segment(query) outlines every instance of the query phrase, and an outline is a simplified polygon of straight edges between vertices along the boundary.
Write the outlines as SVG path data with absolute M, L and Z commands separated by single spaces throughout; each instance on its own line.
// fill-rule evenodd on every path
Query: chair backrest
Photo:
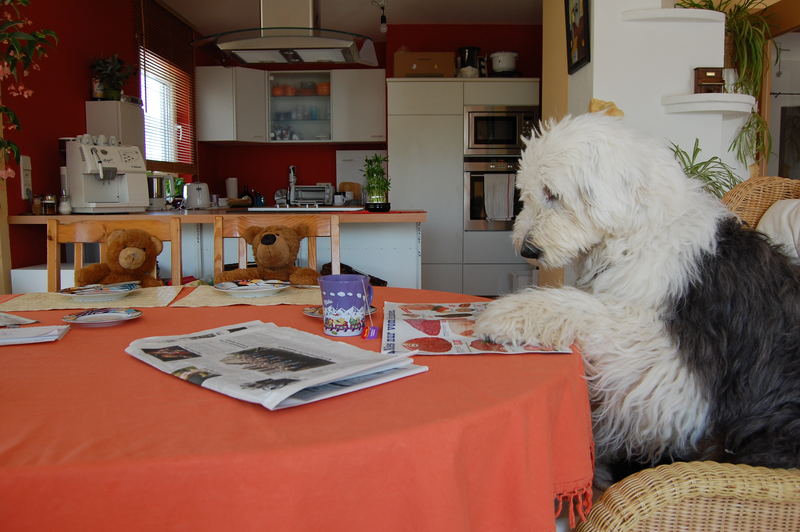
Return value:
M 182 273 L 181 260 L 181 231 L 180 218 L 173 216 L 154 216 L 150 220 L 91 220 L 65 224 L 53 218 L 47 221 L 47 265 L 48 291 L 60 291 L 61 244 L 74 243 L 74 267 L 76 272 L 84 267 L 84 243 L 100 243 L 100 261 L 105 260 L 105 236 L 118 229 L 138 229 L 146 231 L 163 242 L 171 242 L 171 281 L 174 286 L 181 285 Z
M 317 237 L 330 237 L 332 274 L 337 274 L 341 273 L 340 251 L 339 216 L 330 214 L 255 214 L 244 216 L 215 216 L 214 221 L 214 278 L 224 270 L 224 238 L 238 238 L 238 266 L 243 269 L 247 267 L 248 245 L 243 236 L 244 232 L 250 227 L 263 227 L 273 225 L 284 225 L 289 227 L 306 226 L 309 236 L 306 237 L 307 245 L 308 267 L 317 270 L 317 253 L 316 249 Z
M 800 198 L 800 180 L 770 176 L 757 176 L 746 180 L 738 184 L 723 195 L 722 202 L 744 222 L 748 224 L 754 230 L 763 215 L 773 203 L 779 200 Z

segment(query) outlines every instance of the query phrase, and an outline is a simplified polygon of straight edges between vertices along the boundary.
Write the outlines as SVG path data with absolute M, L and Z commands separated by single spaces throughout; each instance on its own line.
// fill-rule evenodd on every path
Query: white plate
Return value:
M 116 325 L 122 322 L 137 318 L 142 315 L 141 311 L 130 308 L 125 309 L 107 308 L 102 309 L 93 309 L 75 314 L 66 315 L 62 317 L 63 321 L 71 324 L 89 327 L 100 327 Z
M 289 287 L 291 283 L 280 281 L 249 280 L 251 281 L 236 281 L 219 283 L 214 286 L 215 289 L 232 296 L 232 297 L 245 298 L 272 296 Z
M 78 301 L 91 302 L 113 301 L 118 300 L 138 290 L 140 284 L 137 280 L 136 282 L 120 283 L 105 285 L 89 285 L 82 287 L 74 287 L 65 289 L 60 292 L 63 295 L 74 298 Z
M 303 314 L 310 317 L 317 318 L 323 318 L 323 311 L 321 306 L 313 306 L 309 307 L 303 307 Z M 370 306 L 369 310 L 367 315 L 371 315 L 377 310 L 375 306 Z

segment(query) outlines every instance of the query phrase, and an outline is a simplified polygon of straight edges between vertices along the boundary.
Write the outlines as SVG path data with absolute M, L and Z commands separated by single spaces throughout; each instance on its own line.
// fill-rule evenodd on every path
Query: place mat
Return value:
M 286 304 L 297 305 L 322 305 L 320 290 L 311 288 L 299 288 L 289 287 L 274 295 L 259 297 L 234 297 L 226 293 L 221 292 L 211 286 L 206 285 L 196 287 L 191 293 L 170 305 L 172 307 L 209 307 L 239 305 L 251 305 L 260 306 Z
M 79 301 L 74 297 L 70 297 L 54 292 L 39 292 L 23 294 L 4 303 L 0 304 L 0 311 L 31 311 L 61 309 L 84 309 L 114 307 L 166 307 L 178 294 L 182 287 L 178 286 L 163 286 L 157 287 L 142 288 L 131 294 L 115 301 Z

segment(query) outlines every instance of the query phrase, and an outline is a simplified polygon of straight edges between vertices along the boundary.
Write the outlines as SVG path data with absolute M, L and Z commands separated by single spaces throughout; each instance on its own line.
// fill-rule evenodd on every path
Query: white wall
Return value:
M 789 95 L 770 96 L 770 130 L 773 142 L 772 153 L 768 161 L 767 175 L 780 176 L 778 168 L 779 158 L 780 122 L 781 108 L 785 106 L 800 106 L 800 33 L 788 33 L 778 37 L 776 41 L 781 49 L 780 62 L 778 66 L 773 65 L 772 72 L 771 92 L 794 93 Z M 791 177 L 800 177 L 800 168 L 796 176 L 793 171 Z

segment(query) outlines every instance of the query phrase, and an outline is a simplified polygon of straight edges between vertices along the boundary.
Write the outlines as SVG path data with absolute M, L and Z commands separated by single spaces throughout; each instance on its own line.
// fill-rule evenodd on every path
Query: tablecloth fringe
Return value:
M 591 484 L 572 491 L 557 494 L 556 516 L 560 515 L 565 505 L 568 505 L 568 515 L 570 528 L 574 528 L 577 524 L 577 519 L 583 521 L 591 509 L 592 505 L 592 489 Z

